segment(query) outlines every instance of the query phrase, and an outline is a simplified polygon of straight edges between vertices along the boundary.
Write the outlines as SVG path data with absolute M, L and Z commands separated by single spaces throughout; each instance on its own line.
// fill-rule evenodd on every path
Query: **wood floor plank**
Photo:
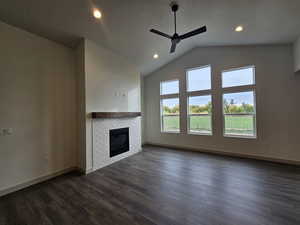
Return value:
M 72 225 L 171 225 L 300 225 L 300 167 L 246 159 L 242 159 L 153 147 L 146 147 L 143 152 L 118 162 L 86 176 L 80 176 L 75 173 L 70 173 L 0 198 L 0 225 Z

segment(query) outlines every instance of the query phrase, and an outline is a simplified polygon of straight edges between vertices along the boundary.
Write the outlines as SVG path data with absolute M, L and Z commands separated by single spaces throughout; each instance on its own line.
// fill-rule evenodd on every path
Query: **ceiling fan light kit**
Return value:
M 157 30 L 153 29 L 152 29 L 149 31 L 153 33 L 162 36 L 171 40 L 171 46 L 170 53 L 174 53 L 176 49 L 177 44 L 182 40 L 199 34 L 206 32 L 207 30 L 206 26 L 204 26 L 189 32 L 182 35 L 178 35 L 177 30 L 176 12 L 178 11 L 179 7 L 179 6 L 176 2 L 172 2 L 170 5 L 171 9 L 174 14 L 174 22 L 175 32 L 172 36 Z

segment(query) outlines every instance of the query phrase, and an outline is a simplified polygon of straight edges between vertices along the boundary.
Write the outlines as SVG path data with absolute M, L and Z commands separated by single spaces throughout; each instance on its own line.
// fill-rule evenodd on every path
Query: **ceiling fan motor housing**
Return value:
M 179 4 L 178 6 L 177 1 L 176 3 L 175 1 L 170 4 L 170 5 L 173 12 L 177 12 L 179 8 Z

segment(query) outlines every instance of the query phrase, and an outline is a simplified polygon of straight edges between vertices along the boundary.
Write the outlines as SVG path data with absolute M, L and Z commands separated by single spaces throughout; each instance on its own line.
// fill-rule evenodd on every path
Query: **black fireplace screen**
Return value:
M 110 157 L 112 157 L 128 151 L 129 151 L 129 128 L 123 128 L 119 129 L 114 129 L 110 130 Z

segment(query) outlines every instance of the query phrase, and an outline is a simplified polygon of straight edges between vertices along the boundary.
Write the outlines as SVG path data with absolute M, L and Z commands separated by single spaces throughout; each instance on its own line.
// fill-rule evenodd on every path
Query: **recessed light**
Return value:
M 235 29 L 236 32 L 240 32 L 243 31 L 244 27 L 243 29 L 243 26 L 237 26 Z
M 97 9 L 94 9 L 93 14 L 96 19 L 100 19 L 102 16 L 101 12 Z
M 159 55 L 158 54 L 154 54 L 153 57 L 155 59 L 159 58 Z

